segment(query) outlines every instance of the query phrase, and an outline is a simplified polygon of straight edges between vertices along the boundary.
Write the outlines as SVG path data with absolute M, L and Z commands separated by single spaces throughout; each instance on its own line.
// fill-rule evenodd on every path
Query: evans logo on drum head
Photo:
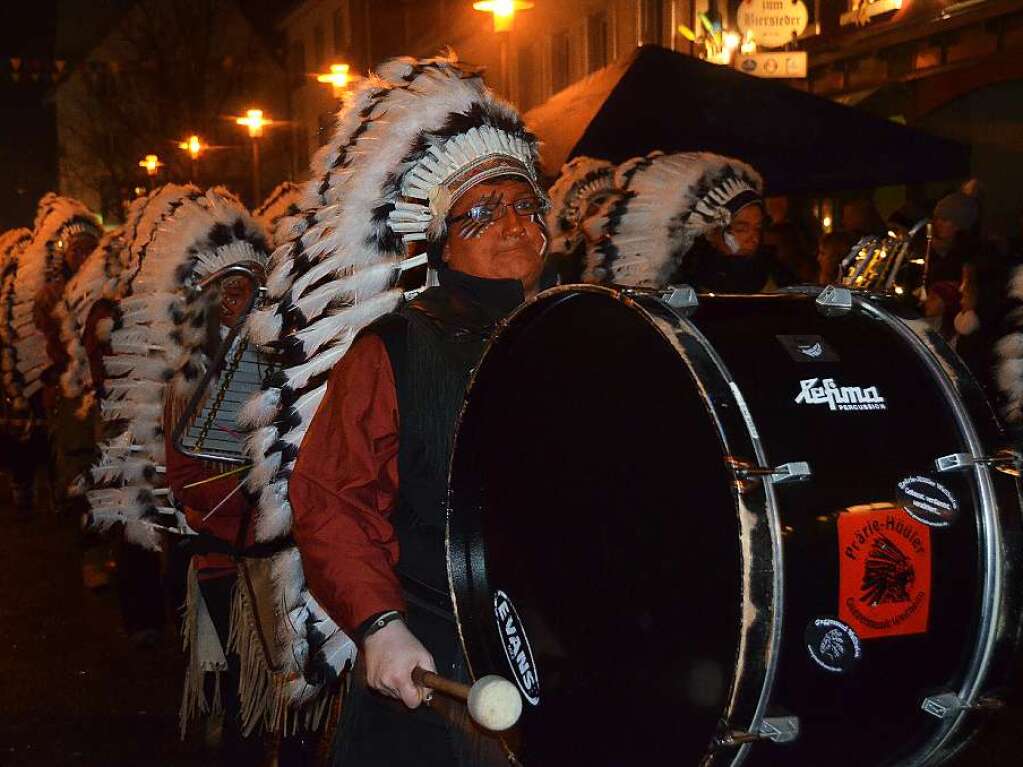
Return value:
M 811 659 L 821 668 L 834 673 L 845 673 L 851 670 L 861 658 L 862 653 L 860 641 L 854 630 L 841 621 L 829 618 L 819 618 L 810 622 L 805 632 L 805 643 Z
M 497 590 L 494 596 L 494 614 L 507 660 L 516 682 L 524 698 L 531 704 L 535 706 L 539 704 L 539 677 L 533 655 L 521 621 L 509 597 L 503 591 Z
M 839 357 L 820 335 L 776 335 L 777 339 L 785 349 L 793 360 L 803 363 L 810 362 L 839 362 Z
M 900 481 L 896 487 L 896 501 L 912 517 L 923 524 L 933 527 L 947 527 L 958 517 L 959 507 L 957 500 L 948 488 L 927 476 L 910 476 Z
M 794 398 L 795 404 L 814 405 L 827 405 L 831 411 L 887 410 L 886 399 L 879 393 L 878 386 L 867 387 L 837 385 L 834 378 L 809 378 L 800 381 L 800 393 Z

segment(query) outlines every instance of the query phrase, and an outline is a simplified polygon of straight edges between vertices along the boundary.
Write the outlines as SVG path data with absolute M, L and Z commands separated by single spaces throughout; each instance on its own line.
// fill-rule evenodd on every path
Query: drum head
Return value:
M 713 740 L 733 682 L 741 620 L 741 556 L 737 505 L 718 429 L 701 388 L 678 351 L 641 308 L 602 289 L 557 289 L 540 296 L 518 313 L 490 345 L 470 388 L 453 455 L 449 528 L 449 569 L 465 650 L 475 678 L 494 672 L 516 681 L 524 695 L 524 717 L 505 742 L 526 765 L 580 764 L 599 765 L 643 764 L 647 758 L 697 765 Z

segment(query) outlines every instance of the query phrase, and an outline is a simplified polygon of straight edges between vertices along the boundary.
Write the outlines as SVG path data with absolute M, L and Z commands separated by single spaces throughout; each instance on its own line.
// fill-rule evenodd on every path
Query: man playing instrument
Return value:
M 335 765 L 470 765 L 503 758 L 494 739 L 452 735 L 434 710 L 419 708 L 427 693 L 411 679 L 416 666 L 448 676 L 467 677 L 448 591 L 444 539 L 447 472 L 457 416 L 470 375 L 495 324 L 540 289 L 548 239 L 543 217 L 548 201 L 537 183 L 535 142 L 521 127 L 494 126 L 483 120 L 492 151 L 485 151 L 477 134 L 468 152 L 458 152 L 454 170 L 426 190 L 402 198 L 431 199 L 431 224 L 404 225 L 401 205 L 387 223 L 408 242 L 424 241 L 439 284 L 369 326 L 331 372 L 326 394 L 306 433 L 289 485 L 294 529 L 310 588 L 322 605 L 361 646 L 360 672 L 372 693 L 357 683 L 345 704 L 335 750 Z M 480 119 L 478 109 L 449 118 L 447 125 L 463 123 L 461 134 L 431 135 L 440 157 L 464 136 L 471 118 Z

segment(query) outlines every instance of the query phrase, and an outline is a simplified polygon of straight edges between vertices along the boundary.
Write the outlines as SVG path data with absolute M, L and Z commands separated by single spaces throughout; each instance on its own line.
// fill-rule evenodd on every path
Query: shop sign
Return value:
M 809 17 L 807 8 L 803 0 L 743 0 L 737 12 L 737 23 L 740 31 L 751 36 L 756 45 L 761 48 L 777 48 L 787 45 L 800 36 L 806 29 Z
M 840 16 L 840 24 L 844 26 L 854 24 L 861 26 L 866 25 L 873 17 L 901 9 L 904 0 L 850 0 L 849 11 Z
M 766 78 L 807 78 L 807 53 L 803 51 L 791 52 L 763 52 L 752 54 L 737 54 L 735 62 L 736 68 L 748 74 Z

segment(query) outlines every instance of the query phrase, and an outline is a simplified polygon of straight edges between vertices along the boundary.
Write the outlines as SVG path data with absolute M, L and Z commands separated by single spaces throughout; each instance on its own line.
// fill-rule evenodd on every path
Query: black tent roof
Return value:
M 618 162 L 659 149 L 669 152 L 705 150 L 746 160 L 763 174 L 769 194 L 831 192 L 961 178 L 969 174 L 969 147 L 783 85 L 656 46 L 642 46 L 629 57 L 568 88 L 526 114 L 526 122 L 544 142 L 544 167 L 556 176 L 562 163 L 580 154 Z

